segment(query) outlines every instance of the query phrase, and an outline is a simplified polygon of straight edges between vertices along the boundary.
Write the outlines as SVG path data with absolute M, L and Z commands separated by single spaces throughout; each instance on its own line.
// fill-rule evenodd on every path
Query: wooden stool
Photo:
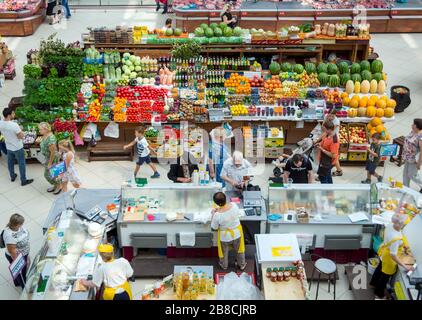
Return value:
M 397 156 L 391 156 L 390 158 L 390 162 L 396 163 L 399 167 L 401 166 L 403 162 L 402 157 L 403 147 L 405 138 L 404 136 L 400 136 L 400 137 L 394 139 L 393 142 L 393 143 L 398 145 L 399 151 Z

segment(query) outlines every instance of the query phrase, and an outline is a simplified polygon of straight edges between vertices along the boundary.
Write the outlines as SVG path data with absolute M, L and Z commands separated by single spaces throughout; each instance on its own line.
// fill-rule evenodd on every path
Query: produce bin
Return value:
M 395 100 L 397 104 L 395 108 L 395 112 L 398 113 L 402 112 L 409 106 L 411 102 L 410 93 L 410 89 L 404 86 L 392 86 L 391 89 L 390 94 L 391 98 Z M 407 93 L 399 93 L 395 92 L 396 89 L 400 89 L 401 88 L 407 90 Z

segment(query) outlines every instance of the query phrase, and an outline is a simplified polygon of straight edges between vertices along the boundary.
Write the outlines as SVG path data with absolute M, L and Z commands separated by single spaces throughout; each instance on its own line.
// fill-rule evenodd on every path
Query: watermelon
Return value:
M 218 24 L 216 23 L 211 23 L 210 26 L 210 28 L 214 30 L 214 29 L 218 27 Z
M 362 78 L 360 74 L 358 73 L 354 73 L 353 75 L 352 73 L 351 79 L 354 83 L 357 82 L 359 82 L 359 84 L 362 80 Z
M 367 70 L 370 71 L 371 69 L 370 63 L 366 60 L 362 60 L 360 63 L 361 71 Z
M 214 30 L 214 36 L 217 37 L 222 37 L 223 35 L 223 31 L 218 27 L 217 26 Z
M 226 24 L 223 22 L 221 22 L 219 26 L 221 30 L 222 29 L 223 30 L 227 28 L 227 24 Z
M 280 64 L 276 62 L 272 62 L 269 67 L 270 73 L 273 75 L 278 75 L 280 73 L 281 69 L 281 68 Z
M 374 79 L 378 82 L 382 80 L 383 80 L 383 76 L 382 73 L 376 73 L 374 74 L 373 75 L 373 79 Z
M 165 35 L 168 36 L 172 36 L 173 34 L 173 29 L 169 28 L 167 30 L 166 28 Z
M 305 69 L 308 75 L 309 74 L 316 73 L 316 67 L 314 63 L 306 62 L 305 65 Z
M 329 77 L 329 81 L 328 85 L 331 87 L 338 87 L 340 83 L 340 79 L 338 75 L 330 75 Z
M 321 86 L 326 86 L 328 82 L 329 78 L 328 74 L 324 72 L 322 72 L 318 74 L 318 79 L 320 83 Z
M 383 69 L 383 64 L 381 60 L 374 60 L 373 62 L 372 60 L 371 69 L 372 73 L 381 73 Z
M 338 68 L 336 64 L 332 63 L 329 63 L 327 67 L 327 71 L 329 75 L 334 75 L 338 73 Z
M 338 64 L 339 73 L 340 72 L 342 74 L 349 73 L 349 66 L 347 62 L 343 61 Z
M 197 27 L 194 31 L 195 36 L 198 37 L 203 37 L 204 35 L 204 29 L 200 27 Z
M 292 65 L 288 62 L 284 62 L 281 66 L 282 71 L 285 72 L 291 72 L 292 70 Z
M 366 80 L 370 81 L 372 80 L 372 76 L 371 72 L 367 70 L 363 70 L 361 73 L 362 80 Z
M 295 64 L 293 67 L 293 72 L 298 73 L 296 74 L 301 74 L 304 70 L 304 68 L 302 64 Z
M 349 71 L 353 74 L 357 74 L 359 73 L 360 75 L 361 68 L 359 63 L 353 63 L 351 67 L 351 71 Z
M 232 36 L 233 30 L 232 32 L 232 28 L 228 27 L 226 28 L 225 29 L 223 33 L 225 37 L 229 37 Z
M 351 75 L 348 73 L 344 73 L 340 75 L 340 85 L 344 87 L 346 85 L 347 81 L 351 80 Z
M 317 72 L 320 73 L 327 73 L 328 69 L 327 71 L 327 64 L 323 63 L 320 63 L 317 68 Z
M 180 28 L 176 28 L 174 31 L 174 35 L 177 36 L 181 36 L 182 32 L 182 31 Z
M 212 29 L 211 28 L 207 28 L 206 30 L 205 28 L 205 36 L 208 38 L 210 38 L 214 36 L 214 33 Z
M 242 31 L 241 27 L 235 27 L 233 30 L 233 35 L 238 37 L 242 35 Z

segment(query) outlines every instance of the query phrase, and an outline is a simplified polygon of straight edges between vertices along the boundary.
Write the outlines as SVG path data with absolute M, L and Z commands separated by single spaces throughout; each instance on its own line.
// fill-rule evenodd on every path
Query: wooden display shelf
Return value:
M 28 36 L 34 34 L 37 29 L 43 22 L 46 16 L 46 12 L 45 8 L 44 1 L 39 1 L 35 9 L 31 11 L 29 10 L 25 10 L 18 12 L 4 12 L 0 13 L 0 35 L 5 36 Z
M 172 289 L 169 289 L 167 290 L 161 294 L 160 294 L 158 298 L 152 299 L 153 300 L 181 300 L 179 299 L 178 299 Z M 199 294 L 197 300 L 216 300 L 217 297 L 216 292 L 214 295 L 204 294 Z
M 265 276 L 266 272 L 265 268 L 261 267 L 262 280 L 262 284 L 265 300 L 307 300 L 300 281 L 296 279 L 292 278 L 289 281 L 273 282 Z

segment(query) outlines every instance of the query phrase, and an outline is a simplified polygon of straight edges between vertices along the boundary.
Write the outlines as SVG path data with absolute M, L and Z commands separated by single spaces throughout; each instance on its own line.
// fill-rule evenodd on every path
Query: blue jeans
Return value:
M 68 0 L 61 0 L 61 5 L 66 9 L 65 12 L 66 10 L 65 14 L 66 18 L 69 18 L 71 16 L 70 9 L 68 5 Z
M 0 157 L 2 153 L 6 155 L 7 155 L 7 151 L 5 142 L 3 141 L 4 142 L 0 142 Z
M 318 176 L 319 180 L 320 180 L 321 184 L 333 184 L 333 182 L 331 172 L 330 173 L 330 174 L 326 176 Z
M 23 147 L 22 149 L 15 151 L 7 150 L 8 169 L 11 179 L 13 179 L 15 175 L 14 166 L 15 159 L 18 163 L 20 176 L 20 179 L 22 183 L 26 182 L 26 172 L 25 153 Z

